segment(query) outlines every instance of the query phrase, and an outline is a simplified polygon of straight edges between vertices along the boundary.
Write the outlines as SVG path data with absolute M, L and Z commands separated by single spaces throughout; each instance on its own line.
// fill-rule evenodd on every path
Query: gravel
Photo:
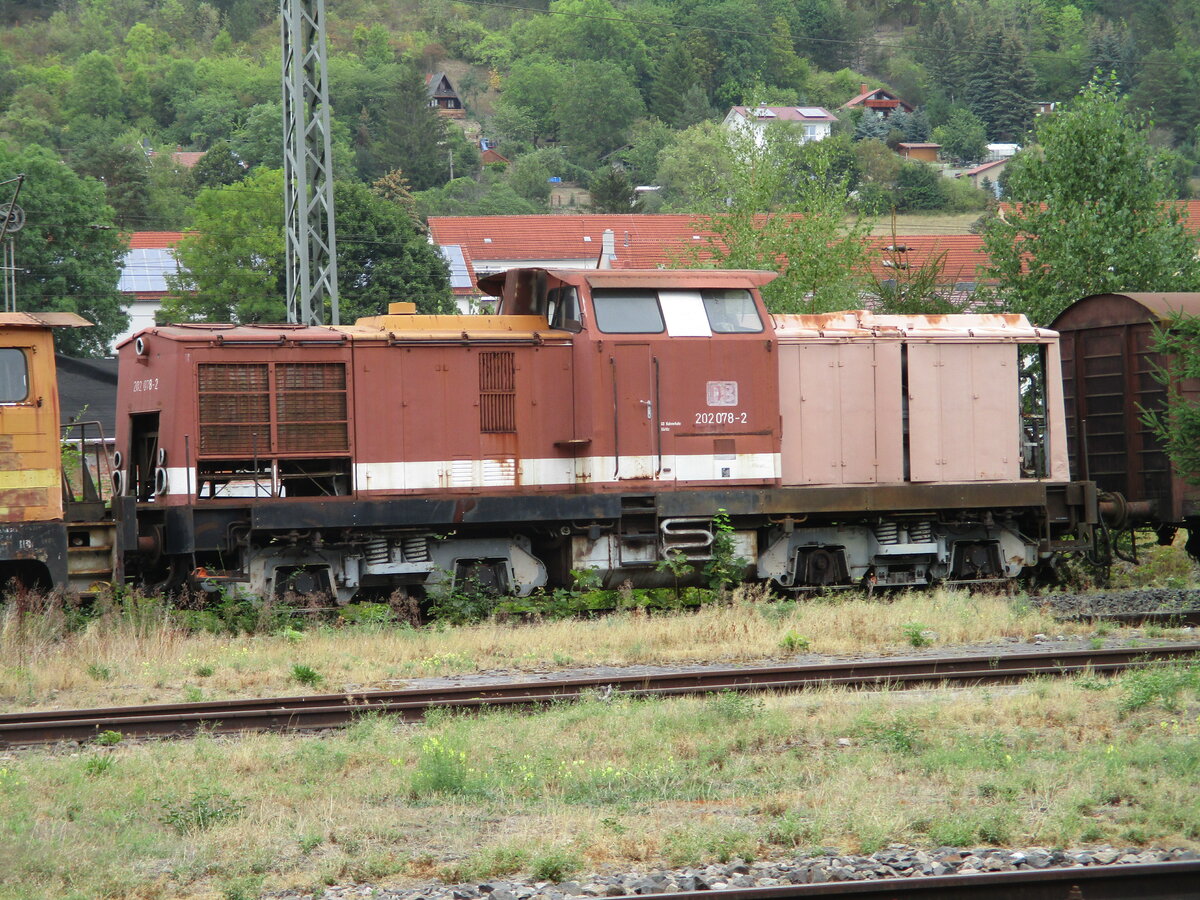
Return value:
M 1200 859 L 1200 853 L 1184 848 L 1166 849 L 1120 848 L 1104 845 L 1068 851 L 1037 847 L 1018 849 L 942 847 L 926 850 L 902 844 L 893 844 L 869 856 L 842 855 L 831 849 L 781 859 L 749 863 L 736 859 L 724 864 L 620 873 L 594 873 L 562 883 L 511 880 L 447 885 L 439 883 L 405 887 L 386 887 L 363 883 L 329 886 L 320 895 L 291 890 L 265 893 L 261 896 L 275 900 L 349 900 L 365 896 L 381 900 L 472 900 L 479 897 L 494 900 L 565 900 L 576 897 L 607 897 L 816 883 L 1076 867 L 1151 863 Z
M 1091 592 L 1084 594 L 1056 593 L 1043 595 L 1037 599 L 1049 605 L 1056 616 L 1071 617 L 1090 614 L 1165 612 L 1200 609 L 1200 589 L 1142 588 L 1128 590 Z

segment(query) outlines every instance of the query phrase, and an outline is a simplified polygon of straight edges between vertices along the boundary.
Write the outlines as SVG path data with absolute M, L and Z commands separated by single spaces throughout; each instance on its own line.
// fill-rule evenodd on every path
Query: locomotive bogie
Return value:
M 1014 579 L 1038 564 L 1038 544 L 1022 535 L 1013 521 L 998 524 L 982 521 L 945 523 L 933 517 L 915 517 L 891 517 L 872 523 L 840 524 L 772 530 L 765 542 L 766 548 L 758 560 L 757 576 L 789 591 L 869 586 L 878 587 L 923 586 L 938 583 L 976 583 Z

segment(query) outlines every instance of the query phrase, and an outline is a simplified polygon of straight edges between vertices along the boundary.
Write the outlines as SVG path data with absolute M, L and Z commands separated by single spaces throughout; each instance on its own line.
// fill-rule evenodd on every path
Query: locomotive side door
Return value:
M 656 382 L 650 344 L 645 343 L 617 343 L 612 346 L 609 361 L 612 388 L 615 447 L 613 477 L 620 480 L 653 478 L 658 474 L 660 453 L 656 442 L 658 438 Z

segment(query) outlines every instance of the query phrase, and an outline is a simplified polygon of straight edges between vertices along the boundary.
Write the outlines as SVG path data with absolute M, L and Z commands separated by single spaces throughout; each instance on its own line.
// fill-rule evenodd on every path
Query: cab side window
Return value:
M 599 331 L 606 333 L 660 333 L 666 330 L 656 291 L 650 290 L 645 291 L 605 289 L 592 291 L 592 302 Z
M 757 333 L 764 329 L 750 292 L 743 289 L 706 289 L 701 291 L 703 302 L 713 333 Z
M 570 286 L 553 289 L 548 293 L 547 317 L 552 328 L 577 333 L 582 330 L 577 292 L 575 288 Z
M 29 378 L 27 361 L 24 351 L 14 348 L 0 348 L 0 403 L 17 403 L 25 401 L 29 394 Z

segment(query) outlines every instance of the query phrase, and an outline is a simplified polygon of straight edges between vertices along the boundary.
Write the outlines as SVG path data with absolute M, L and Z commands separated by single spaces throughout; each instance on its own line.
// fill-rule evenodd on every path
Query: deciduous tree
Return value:
M 849 173 L 839 171 L 839 153 L 826 140 L 799 146 L 794 128 L 771 126 L 761 144 L 742 132 L 728 136 L 732 143 L 731 168 L 726 184 L 727 198 L 708 207 L 709 218 L 697 226 L 710 229 L 715 236 L 706 249 L 718 267 L 772 269 L 780 276 L 763 288 L 763 297 L 771 312 L 802 313 L 829 311 L 853 305 L 861 285 L 867 225 L 859 219 L 847 225 Z
M 111 339 L 126 327 L 127 321 L 118 287 L 121 260 L 128 244 L 114 225 L 114 212 L 106 202 L 102 183 L 76 174 L 46 148 L 32 145 L 16 152 L 0 142 L 0 181 L 22 173 L 27 176 L 18 203 L 26 211 L 26 227 L 14 237 L 17 266 L 16 287 L 18 309 L 37 311 L 66 311 L 78 313 L 95 324 L 92 328 L 56 330 L 56 344 L 63 353 L 80 356 L 101 356 L 107 353 Z M 4 203 L 11 199 L 11 185 L 5 187 Z
M 1006 186 L 1014 207 L 987 224 L 984 234 L 990 265 L 987 275 L 996 281 L 995 299 L 1006 308 L 1024 313 L 1043 325 L 1080 296 L 1113 291 L 1187 291 L 1200 289 L 1200 269 L 1195 238 L 1186 230 L 1161 163 L 1161 154 L 1152 149 L 1140 124 L 1130 115 L 1112 80 L 1088 84 L 1078 97 L 1054 115 L 1040 118 L 1037 131 L 1039 147 L 1018 155 L 1006 169 Z
M 193 236 L 184 239 L 176 250 L 182 266 L 179 276 L 169 279 L 175 296 L 163 306 L 162 318 L 200 321 L 277 322 L 285 319 L 285 246 L 283 232 L 283 178 L 280 170 L 259 170 L 235 185 L 201 191 L 197 198 Z M 409 213 L 400 205 L 382 197 L 361 183 L 338 181 L 334 186 L 340 316 L 343 322 L 386 312 L 388 301 L 413 300 L 422 313 L 452 312 L 447 267 L 438 253 L 416 229 Z

